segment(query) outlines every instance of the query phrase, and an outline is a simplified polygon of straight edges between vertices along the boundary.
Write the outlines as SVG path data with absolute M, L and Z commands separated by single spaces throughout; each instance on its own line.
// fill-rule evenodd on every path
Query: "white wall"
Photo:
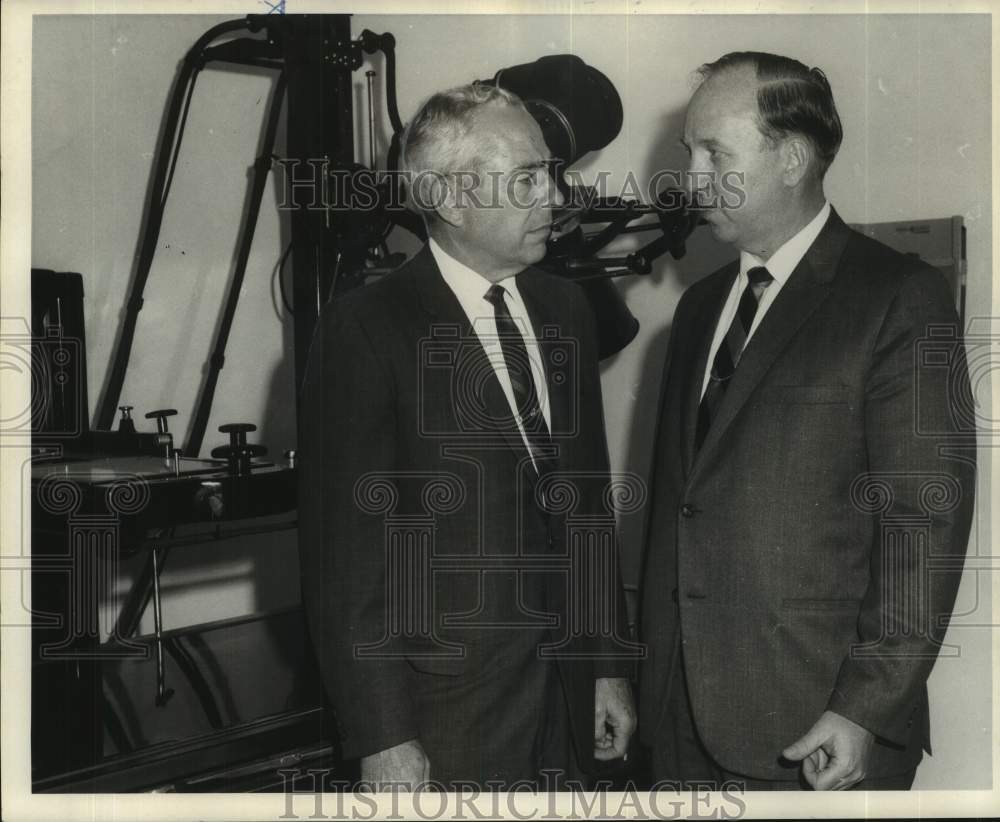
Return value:
M 968 228 L 969 317 L 987 313 L 991 298 L 990 105 L 990 30 L 987 16 L 656 16 L 432 17 L 356 15 L 351 30 L 391 31 L 397 38 L 400 112 L 405 121 L 428 94 L 546 54 L 573 52 L 608 75 L 622 95 L 625 113 L 623 132 L 609 147 L 580 164 L 588 174 L 607 169 L 617 183 L 631 170 L 641 181 L 657 169 L 684 167 L 677 143 L 693 68 L 730 50 L 756 49 L 786 54 L 825 69 L 834 91 L 845 129 L 845 143 L 828 176 L 828 195 L 846 221 L 861 222 L 962 215 Z M 33 43 L 33 266 L 80 271 L 86 277 L 90 403 L 93 411 L 106 373 L 131 274 L 152 155 L 172 76 L 184 52 L 219 16 L 36 18 Z M 138 413 L 168 405 L 178 408 L 177 432 L 186 430 L 234 256 L 236 233 L 270 82 L 265 74 L 212 70 L 199 80 L 123 396 Z M 215 426 L 233 420 L 255 422 L 273 454 L 294 445 L 291 322 L 277 301 L 273 270 L 288 238 L 268 190 L 203 452 L 222 441 Z M 606 366 L 603 373 L 609 441 L 615 468 L 646 474 L 659 371 L 674 305 L 685 287 L 732 255 L 699 231 L 681 262 L 661 258 L 652 276 L 618 283 L 642 328 L 636 341 Z M 931 681 L 935 756 L 920 767 L 918 788 L 985 787 L 991 772 L 989 631 L 954 625 L 948 640 L 961 645 L 961 657 L 939 661 Z M 233 559 L 233 572 L 211 598 L 179 587 L 192 569 L 181 567 L 170 591 L 168 619 L 254 606 L 261 596 L 243 560 Z M 961 625 L 990 624 L 988 580 L 967 573 L 960 596 Z M 971 550 L 989 554 L 986 515 L 980 517 Z M 623 522 L 625 543 L 635 545 L 638 522 Z M 291 551 L 292 542 L 278 540 L 264 552 Z M 363 117 L 358 113 L 358 146 L 367 145 Z M 631 548 L 627 568 L 634 577 L 636 562 Z M 988 498 L 984 475 L 979 499 Z

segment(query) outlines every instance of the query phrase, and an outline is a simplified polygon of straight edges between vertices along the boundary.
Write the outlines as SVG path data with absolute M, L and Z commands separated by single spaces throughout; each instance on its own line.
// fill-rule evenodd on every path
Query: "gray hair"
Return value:
M 477 112 L 485 106 L 500 105 L 524 106 L 519 97 L 501 87 L 477 82 L 436 93 L 423 104 L 406 128 L 401 141 L 400 167 L 408 181 L 410 203 L 429 222 L 437 219 L 435 205 L 439 200 L 442 179 L 459 171 L 479 171 L 483 160 L 482 146 L 472 143 L 467 138 L 474 125 Z

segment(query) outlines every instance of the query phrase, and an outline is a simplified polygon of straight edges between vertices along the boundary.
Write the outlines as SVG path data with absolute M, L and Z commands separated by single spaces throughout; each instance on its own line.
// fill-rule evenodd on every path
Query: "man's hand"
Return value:
M 394 785 L 412 791 L 419 783 L 428 781 L 430 772 L 430 763 L 419 741 L 413 739 L 372 755 L 361 758 L 361 781 L 370 785 L 376 790 L 387 790 Z
M 828 709 L 805 735 L 782 752 L 782 756 L 793 761 L 802 761 L 802 771 L 807 782 L 816 790 L 843 790 L 853 786 L 865 777 L 875 736 L 863 727 Z
M 595 686 L 594 757 L 599 760 L 609 760 L 626 757 L 629 740 L 636 727 L 636 715 L 630 685 L 627 678 L 597 678 Z

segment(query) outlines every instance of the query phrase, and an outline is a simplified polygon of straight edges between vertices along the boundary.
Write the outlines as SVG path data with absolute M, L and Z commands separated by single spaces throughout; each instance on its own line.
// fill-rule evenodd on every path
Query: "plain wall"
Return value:
M 399 106 L 405 122 L 428 94 L 549 54 L 573 52 L 609 76 L 622 97 L 626 121 L 616 141 L 577 164 L 586 176 L 607 169 L 616 185 L 630 172 L 643 181 L 658 169 L 684 167 L 678 140 L 695 67 L 728 51 L 751 49 L 783 53 L 823 68 L 831 82 L 846 132 L 843 147 L 827 178 L 828 197 L 848 223 L 962 215 L 968 230 L 968 318 L 987 313 L 991 298 L 991 109 L 989 17 L 928 15 L 810 16 L 355 16 L 351 31 L 391 31 L 397 39 Z M 153 154 L 173 76 L 185 52 L 208 27 L 231 16 L 118 16 L 35 17 L 33 40 L 32 130 L 32 266 L 84 273 L 91 412 L 96 410 L 128 293 Z M 273 77 L 265 71 L 204 70 L 196 90 L 122 398 L 140 421 L 147 410 L 168 406 L 179 409 L 171 427 L 183 442 L 233 266 L 237 233 Z M 273 455 L 295 446 L 291 318 L 281 304 L 275 269 L 289 236 L 271 176 L 202 454 L 226 439 L 215 430 L 224 421 L 253 421 Z M 673 310 L 685 286 L 735 255 L 701 230 L 691 237 L 684 260 L 659 259 L 652 276 L 620 280 L 618 286 L 642 327 L 637 340 L 603 367 L 604 400 L 613 468 L 646 477 L 659 379 Z M 985 788 L 991 775 L 989 629 L 989 588 L 989 574 L 966 573 L 949 641 L 960 647 L 960 656 L 940 660 L 930 681 L 934 753 L 919 770 L 917 788 Z M 294 537 L 286 535 L 230 546 L 226 553 L 176 552 L 164 577 L 167 627 L 295 599 L 297 586 Z M 627 577 L 637 576 L 640 522 L 622 521 Z M 355 73 L 358 159 L 367 158 L 362 72 Z M 969 552 L 989 554 L 988 510 L 982 506 Z M 389 245 L 412 249 L 413 241 L 399 229 Z M 378 132 L 383 156 L 390 127 L 383 112 Z M 988 499 L 987 472 L 981 471 L 980 500 Z M 980 398 L 989 407 L 988 382 Z

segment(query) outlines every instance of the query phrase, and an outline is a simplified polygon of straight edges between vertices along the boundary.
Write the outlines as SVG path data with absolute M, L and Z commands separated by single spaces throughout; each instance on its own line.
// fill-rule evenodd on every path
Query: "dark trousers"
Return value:
M 485 790 L 507 790 L 516 783 L 527 784 L 541 790 L 557 790 L 553 780 L 581 778 L 573 745 L 570 721 L 555 661 L 540 660 L 533 651 L 515 665 L 501 669 L 484 666 L 466 675 L 449 676 L 413 671 L 413 695 L 420 728 L 420 740 L 430 761 L 430 780 L 453 790 L 461 783 L 472 783 Z
M 653 782 L 664 780 L 681 783 L 684 790 L 698 789 L 719 790 L 728 783 L 729 788 L 757 791 L 811 790 L 811 786 L 802 778 L 800 767 L 791 772 L 788 780 L 756 779 L 725 770 L 714 761 L 700 739 L 693 719 L 683 666 L 683 654 L 677 654 L 667 700 L 651 753 L 650 767 Z M 853 786 L 852 790 L 910 790 L 915 776 L 915 768 L 901 774 L 880 778 L 865 779 Z

